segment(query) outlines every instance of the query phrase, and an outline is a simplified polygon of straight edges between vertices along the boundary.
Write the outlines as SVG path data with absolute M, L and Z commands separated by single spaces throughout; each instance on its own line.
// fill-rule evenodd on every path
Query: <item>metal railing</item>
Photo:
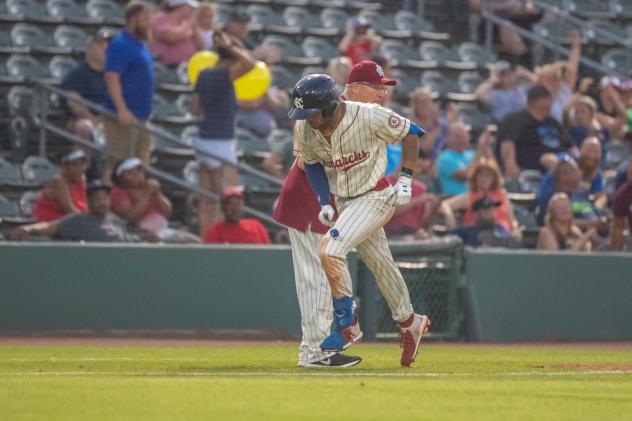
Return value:
M 35 97 L 38 104 L 35 108 L 33 117 L 39 128 L 39 156 L 45 156 L 48 140 L 47 132 L 51 132 L 68 140 L 75 144 L 93 151 L 100 156 L 114 159 L 119 158 L 104 150 L 97 143 L 91 142 L 61 127 L 56 126 L 49 121 L 49 96 L 54 94 L 61 98 L 78 102 L 106 118 L 117 120 L 117 115 L 100 105 L 58 88 L 39 81 L 32 81 L 35 91 Z M 239 163 L 235 164 L 222 157 L 207 151 L 200 150 L 193 147 L 167 131 L 153 124 L 144 125 L 134 121 L 131 125 L 140 129 L 148 130 L 151 134 L 181 148 L 191 149 L 197 154 L 217 160 L 226 165 L 238 168 L 238 170 L 252 175 L 268 182 L 275 186 L 282 186 L 282 181 L 245 163 Z M 147 166 L 147 173 L 159 179 L 210 199 L 217 200 L 218 194 L 206 190 L 197 185 L 190 183 L 183 178 L 179 178 L 152 166 Z M 244 210 L 249 215 L 255 217 L 272 226 L 279 227 L 280 225 L 269 215 L 251 207 L 245 206 Z

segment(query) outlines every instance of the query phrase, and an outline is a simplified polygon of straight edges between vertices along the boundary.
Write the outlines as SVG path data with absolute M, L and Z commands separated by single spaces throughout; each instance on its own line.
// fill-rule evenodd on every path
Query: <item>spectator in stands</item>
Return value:
M 586 233 L 582 233 L 581 229 L 574 224 L 573 215 L 570 198 L 566 193 L 555 193 L 548 203 L 544 226 L 540 229 L 537 242 L 537 248 L 541 250 L 564 250 L 587 251 L 591 251 L 591 238 L 597 235 L 595 228 L 589 229 Z
M 240 187 L 233 186 L 226 189 L 221 196 L 221 205 L 224 216 L 224 221 L 216 223 L 210 226 L 204 236 L 204 243 L 257 244 L 270 244 L 271 242 L 267 232 L 262 223 L 256 219 L 243 219 L 244 212 L 243 191 Z
M 196 16 L 196 22 L 197 30 L 202 42 L 202 49 L 207 50 L 212 49 L 213 45 L 214 18 L 215 14 L 214 4 L 203 1 L 199 3 Z
M 626 115 L 629 104 L 627 100 L 628 93 L 632 86 L 628 83 L 623 83 L 618 77 L 612 76 L 604 76 L 600 81 L 597 91 L 591 91 L 589 87 L 584 88 L 584 92 L 590 92 L 592 96 L 596 101 L 597 105 L 597 115 L 601 123 L 605 124 L 602 119 L 608 117 L 616 119 L 618 115 Z M 612 135 L 616 138 L 621 138 L 624 134 L 619 131 L 613 131 Z M 592 84 L 592 79 L 588 79 L 588 83 Z M 625 87 L 626 92 L 623 91 Z
M 420 159 L 418 171 L 421 174 L 434 174 L 434 162 L 439 154 L 444 148 L 449 124 L 455 116 L 454 111 L 444 116 L 440 111 L 434 102 L 430 93 L 423 88 L 417 88 L 411 95 L 410 100 L 410 119 L 426 130 L 426 135 L 420 139 L 420 156 L 424 157 Z
M 396 208 L 392 218 L 384 227 L 386 234 L 388 238 L 398 237 L 398 239 L 409 239 L 416 240 L 427 239 L 428 235 L 426 229 L 432 222 L 439 209 L 441 202 L 437 196 L 428 192 L 424 183 L 418 180 L 414 179 L 412 185 L 412 200 L 407 204 Z M 397 175 L 392 175 L 387 177 L 391 184 L 395 185 L 397 181 Z
M 476 91 L 477 100 L 489 108 L 495 121 L 500 122 L 503 118 L 512 113 L 519 112 L 525 108 L 527 101 L 527 90 L 530 84 L 535 82 L 535 74 L 521 66 L 514 66 L 505 61 L 499 61 L 490 72 L 490 77 L 479 86 Z
M 544 171 L 540 160 L 545 153 L 552 153 L 556 154 L 565 151 L 573 151 L 571 139 L 567 132 L 559 122 L 550 116 L 552 100 L 550 92 L 543 85 L 535 85 L 527 91 L 527 106 L 525 110 L 508 115 L 500 124 L 497 136 L 497 153 L 503 165 L 505 176 L 511 181 L 517 180 L 521 170 L 527 169 Z
M 99 180 L 94 180 L 88 185 L 87 192 L 89 209 L 88 213 L 71 214 L 57 220 L 37 223 L 16 228 L 11 234 L 11 240 L 20 241 L 31 235 L 41 235 L 54 237 L 64 241 L 109 242 L 139 242 L 142 238 L 137 235 L 129 233 L 126 228 L 124 222 L 110 212 L 109 187 Z M 157 241 L 153 236 L 149 235 L 145 237 L 149 241 Z
M 138 156 L 145 165 L 149 164 L 151 145 L 151 134 L 144 126 L 151 113 L 154 89 L 153 63 L 151 54 L 145 45 L 150 33 L 149 27 L 152 10 L 150 5 L 144 2 L 132 1 L 125 9 L 125 27 L 110 43 L 106 52 L 105 78 L 109 96 L 106 99 L 106 108 L 117 114 L 117 120 L 105 119 L 104 126 L 106 142 L 105 151 L 111 155 L 103 176 L 105 182 L 110 183 L 113 164 L 118 160 Z M 138 122 L 142 127 L 131 125 Z
M 371 57 L 371 52 L 378 48 L 382 39 L 371 31 L 371 26 L 368 20 L 361 16 L 354 16 L 349 19 L 347 23 L 346 32 L 344 36 L 341 40 L 338 47 L 341 54 L 350 58 L 354 65 L 360 61 L 367 60 Z
M 112 210 L 123 219 L 136 224 L 138 228 L 144 231 L 157 233 L 168 228 L 168 219 L 172 211 L 172 205 L 170 201 L 161 191 L 160 183 L 155 179 L 146 179 L 144 166 L 139 158 L 130 158 L 121 162 L 116 166 L 113 179 L 114 185 L 111 194 L 111 200 Z
M 198 5 L 197 1 L 189 0 L 165 0 L 162 4 L 161 10 L 153 16 L 151 23 L 151 31 L 150 50 L 159 61 L 167 66 L 175 66 L 190 59 L 192 55 L 203 47 L 203 41 L 197 29 L 195 11 Z
M 247 129 L 258 136 L 264 138 L 268 136 L 273 130 L 277 128 L 277 122 L 275 116 L 279 111 L 289 109 L 290 100 L 288 93 L 273 86 L 271 86 L 261 99 L 245 101 L 244 100 L 238 101 L 239 106 L 239 110 L 236 116 L 236 125 L 243 128 Z
M 615 193 L 612 206 L 614 216 L 611 228 L 611 249 L 615 250 L 619 250 L 623 249 L 624 241 L 625 220 L 627 219 L 628 223 L 628 238 L 631 238 L 632 228 L 632 156 L 627 159 L 627 182 L 620 187 Z
M 610 133 L 619 133 L 626 122 L 626 116 L 625 112 L 619 115 L 615 118 L 604 116 L 600 119 L 597 118 L 596 105 L 595 101 L 590 97 L 583 95 L 574 95 L 571 99 L 564 113 L 564 124 L 568 129 L 572 140 L 575 146 L 579 147 L 586 138 L 591 137 L 596 137 L 602 145 L 606 144 L 610 139 Z
M 596 209 L 604 209 L 607 204 L 607 197 L 605 191 L 605 182 L 603 173 L 600 167 L 602 152 L 601 144 L 598 138 L 594 137 L 587 137 L 581 145 L 578 155 L 571 155 L 564 153 L 548 158 L 543 158 L 547 167 L 552 168 L 561 160 L 570 157 L 576 161 L 581 175 L 577 190 L 585 195 L 594 197 L 593 202 Z M 549 192 L 555 191 L 551 177 L 545 177 L 547 185 L 546 188 Z
M 498 225 L 513 238 L 519 240 L 522 236 L 513 213 L 513 208 L 503 188 L 503 180 L 495 160 L 491 159 L 482 159 L 475 164 L 469 178 L 469 192 L 458 195 L 444 201 L 441 206 L 441 211 L 444 216 L 447 228 L 455 229 L 459 226 L 454 212 L 463 212 L 462 227 L 475 227 L 477 223 L 477 211 L 493 208 L 493 223 Z M 475 208 L 474 204 L 481 199 L 485 199 Z
M 248 50 L 255 59 L 263 61 L 268 64 L 273 64 L 281 61 L 281 53 L 279 49 L 274 47 L 262 45 L 257 45 L 250 40 L 249 36 L 251 29 L 251 17 L 245 7 L 238 6 L 233 9 L 225 26 L 224 30 L 231 38 L 238 40 L 245 49 Z
M 67 74 L 62 81 L 61 88 L 74 95 L 100 105 L 105 101 L 106 89 L 104 77 L 105 53 L 107 47 L 112 36 L 109 31 L 103 31 L 89 38 L 86 44 L 85 60 Z M 68 100 L 62 102 L 68 118 L 66 128 L 87 140 L 92 141 L 94 129 L 100 121 L 99 113 L 75 100 Z
M 352 69 L 353 64 L 349 58 L 345 56 L 333 58 L 329 61 L 326 69 L 326 73 L 335 81 L 337 86 L 342 90 L 348 82 L 349 75 Z
M 615 181 L 614 186 L 616 191 L 628 181 L 628 172 L 630 165 L 628 160 L 627 160 L 620 163 L 616 170 Z
M 268 173 L 280 179 L 285 179 L 295 160 L 294 151 L 293 139 L 292 135 L 288 133 L 288 135 L 280 138 L 268 138 L 268 142 L 270 151 L 262 163 L 262 168 Z
M 452 196 L 468 192 L 467 181 L 475 165 L 482 159 L 493 159 L 493 153 L 491 147 L 491 134 L 489 130 L 483 131 L 477 143 L 476 152 L 470 148 L 470 135 L 465 126 L 460 123 L 452 123 L 449 127 L 446 140 L 446 149 L 440 153 L 437 159 L 437 175 L 441 189 L 442 194 L 446 196 Z
M 571 46 L 568 61 L 561 61 L 545 65 L 536 70 L 537 79 L 538 83 L 544 86 L 551 94 L 553 99 L 551 107 L 551 116 L 559 122 L 563 122 L 563 112 L 571 97 L 575 89 L 581 52 L 581 34 L 576 29 L 570 32 Z
M 62 160 L 62 168 L 57 176 L 45 184 L 36 203 L 34 211 L 34 217 L 39 221 L 53 221 L 71 213 L 82 213 L 87 211 L 86 186 L 86 179 L 85 174 L 87 167 L 87 158 L 85 153 L 81 150 L 75 150 L 66 155 Z
M 201 117 L 199 136 L 194 142 L 194 147 L 197 153 L 197 159 L 200 164 L 199 171 L 199 181 L 202 188 L 218 194 L 225 188 L 237 184 L 237 168 L 229 165 L 208 155 L 212 154 L 232 164 L 237 164 L 235 130 L 235 118 L 238 106 L 233 85 L 233 81 L 251 70 L 255 64 L 252 56 L 227 34 L 217 30 L 214 34 L 214 50 L 219 54 L 219 59 L 215 67 L 202 71 L 198 78 L 192 103 L 192 114 Z M 198 216 L 201 234 L 205 233 L 208 225 L 219 218 L 216 205 L 204 196 L 200 196 Z

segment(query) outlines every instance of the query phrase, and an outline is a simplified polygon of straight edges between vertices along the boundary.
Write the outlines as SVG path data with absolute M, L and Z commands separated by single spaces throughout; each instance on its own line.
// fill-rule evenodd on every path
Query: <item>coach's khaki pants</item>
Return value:
M 150 158 L 151 146 L 151 134 L 145 127 L 141 128 L 131 125 L 123 125 L 113 119 L 107 118 L 104 122 L 104 130 L 106 142 L 105 151 L 112 156 L 108 156 L 108 161 L 115 163 L 119 161 L 132 157 L 136 157 L 140 158 L 144 165 L 148 167 Z
M 372 272 L 381 291 L 390 308 L 395 321 L 405 321 L 413 312 L 407 287 L 400 272 L 394 262 L 383 227 L 390 219 L 394 211 L 394 189 L 389 187 L 381 191 L 372 191 L 356 198 L 348 199 L 336 197 L 336 204 L 340 214 L 335 224 L 323 238 L 320 247 L 320 259 L 330 284 L 333 295 L 338 298 L 345 296 L 353 296 L 351 277 L 348 268 L 346 256 L 354 247 Z

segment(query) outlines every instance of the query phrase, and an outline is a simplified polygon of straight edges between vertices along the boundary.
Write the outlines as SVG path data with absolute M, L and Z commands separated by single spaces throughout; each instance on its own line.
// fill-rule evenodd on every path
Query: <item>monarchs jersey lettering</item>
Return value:
M 295 152 L 300 153 L 307 164 L 321 163 L 325 169 L 332 193 L 340 197 L 355 197 L 372 190 L 384 175 L 387 163 L 386 144 L 399 143 L 408 133 L 411 124 L 409 120 L 382 106 L 372 104 L 344 101 L 346 108 L 345 114 L 331 136 L 331 144 L 326 141 L 320 131 L 311 128 L 306 121 L 297 121 L 294 132 L 295 139 Z

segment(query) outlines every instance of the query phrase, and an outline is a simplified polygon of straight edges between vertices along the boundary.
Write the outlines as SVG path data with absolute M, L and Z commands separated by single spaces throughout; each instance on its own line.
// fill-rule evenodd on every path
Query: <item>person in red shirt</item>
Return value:
M 350 58 L 354 65 L 364 60 L 368 60 L 372 51 L 378 47 L 381 42 L 381 37 L 380 37 L 371 32 L 370 24 L 367 19 L 361 16 L 354 16 L 348 20 L 345 36 L 341 40 L 338 47 L 341 54 Z
M 221 206 L 224 217 L 224 221 L 211 225 L 206 232 L 203 239 L 205 243 L 255 244 L 270 244 L 271 242 L 268 234 L 262 223 L 256 219 L 246 219 L 242 218 L 244 213 L 243 190 L 239 187 L 229 187 L 221 194 Z
M 624 236 L 625 220 L 628 219 L 628 226 L 629 230 L 632 230 L 632 156 L 628 158 L 627 167 L 627 182 L 618 189 L 614 196 L 612 207 L 614 217 L 613 220 L 611 230 L 611 249 L 615 250 L 619 250 L 623 249 L 624 243 Z
M 170 201 L 161 191 L 159 181 L 154 179 L 147 180 L 142 162 L 139 158 L 130 158 L 119 163 L 115 169 L 114 186 L 111 192 L 111 203 L 112 209 L 117 215 L 126 220 L 137 224 L 139 228 L 145 231 L 157 233 L 168 228 L 168 219 L 172 211 L 172 205 Z
M 84 152 L 80 150 L 75 150 L 66 155 L 62 160 L 62 167 L 59 173 L 56 177 L 45 184 L 36 203 L 34 211 L 34 217 L 39 221 L 53 221 L 71 213 L 86 213 L 88 208 L 86 194 L 86 179 L 85 174 L 87 167 L 87 158 Z
M 392 218 L 384 228 L 388 238 L 396 236 L 413 236 L 417 239 L 423 239 L 427 238 L 427 234 L 424 229 L 431 221 L 433 217 L 437 212 L 441 203 L 437 196 L 427 193 L 427 189 L 424 183 L 418 180 L 414 179 L 412 185 L 412 200 L 407 204 L 396 208 Z M 392 175 L 387 177 L 388 181 L 392 184 L 397 182 L 397 175 Z

